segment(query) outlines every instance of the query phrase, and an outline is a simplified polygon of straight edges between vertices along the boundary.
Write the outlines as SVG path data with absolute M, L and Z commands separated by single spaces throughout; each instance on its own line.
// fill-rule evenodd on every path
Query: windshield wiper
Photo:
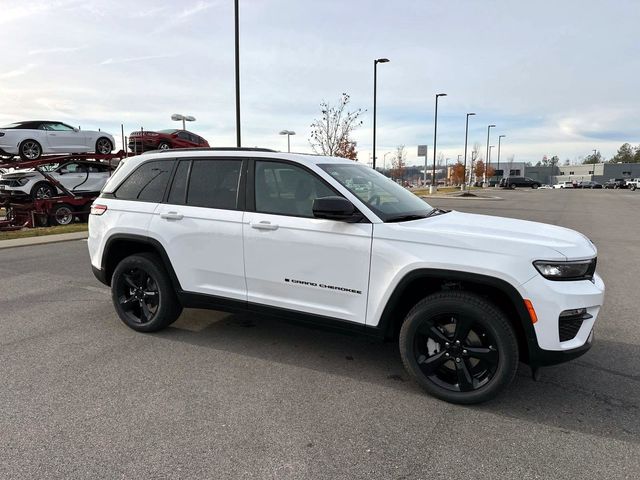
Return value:
M 389 223 L 407 221 L 422 219 L 426 218 L 430 215 L 428 214 L 410 214 L 406 215 L 402 215 L 388 219 L 385 223 Z
M 449 213 L 449 211 L 447 210 L 437 208 L 433 208 L 424 218 L 442 214 Z

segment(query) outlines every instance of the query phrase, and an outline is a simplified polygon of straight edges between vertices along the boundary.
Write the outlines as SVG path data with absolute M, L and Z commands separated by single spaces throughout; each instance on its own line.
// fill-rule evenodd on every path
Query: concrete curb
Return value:
M 0 241 L 0 249 L 38 245 L 85 239 L 89 236 L 87 231 L 82 232 L 75 232 L 63 234 L 46 235 L 23 238 L 20 238 Z

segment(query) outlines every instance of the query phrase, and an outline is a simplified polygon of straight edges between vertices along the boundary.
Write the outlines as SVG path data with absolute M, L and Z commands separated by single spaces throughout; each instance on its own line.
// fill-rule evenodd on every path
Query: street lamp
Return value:
M 376 121 L 377 99 L 377 63 L 388 63 L 390 59 L 384 58 L 374 59 L 374 81 L 373 104 L 373 168 L 375 171 L 376 163 Z
M 173 114 L 170 118 L 174 121 L 182 121 L 183 125 L 183 130 L 186 130 L 185 126 L 185 122 L 188 121 L 196 121 L 195 117 L 191 116 L 186 116 L 179 114 Z
M 497 160 L 497 169 L 495 170 L 499 170 L 500 166 L 500 161 L 501 143 L 501 139 L 507 136 L 503 134 L 504 135 L 499 135 L 498 153 Z
M 435 184 L 436 183 L 435 178 L 436 161 L 437 139 L 437 128 L 438 106 L 438 101 L 439 97 L 447 96 L 447 93 L 440 93 L 435 95 L 435 110 L 434 133 L 434 138 L 433 159 L 432 176 L 432 180 L 430 188 L 430 193 L 432 194 L 436 192 L 437 188 Z
M 287 137 L 288 151 L 290 154 L 290 137 L 291 135 L 295 135 L 295 131 L 285 130 L 283 130 L 278 133 L 281 135 L 286 135 Z
M 234 7 L 235 31 L 235 79 L 236 101 L 236 123 L 237 147 L 241 148 L 241 128 L 240 105 L 240 75 L 239 52 L 239 0 L 234 0 Z
M 464 169 L 462 186 L 462 190 L 464 191 L 466 182 L 466 173 L 467 157 L 468 135 L 469 116 L 474 116 L 477 114 L 473 113 L 467 113 L 466 116 L 465 140 L 464 161 Z M 471 178 L 471 174 L 470 172 L 470 176 Z
M 487 175 L 486 174 L 488 169 L 490 165 L 490 161 L 492 149 L 496 147 L 494 145 L 490 145 L 489 148 L 489 152 L 487 162 L 485 165 L 484 171 L 485 183 L 487 179 Z
M 488 163 L 489 151 L 489 143 L 490 133 L 490 129 L 495 127 L 497 126 L 493 124 L 489 124 L 487 130 L 487 155 L 485 159 Z M 486 183 L 486 170 L 487 166 L 485 165 L 483 177 L 483 183 Z

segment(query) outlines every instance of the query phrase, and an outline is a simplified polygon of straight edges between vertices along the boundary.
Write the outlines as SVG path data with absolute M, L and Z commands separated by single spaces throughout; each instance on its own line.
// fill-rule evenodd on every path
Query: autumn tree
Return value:
M 464 165 L 459 161 L 455 164 L 454 164 L 451 170 L 451 181 L 455 184 L 461 184 L 464 180 L 464 170 L 465 172 Z
M 486 177 L 487 179 L 493 177 L 495 174 L 495 170 L 493 166 L 489 165 L 488 165 L 486 169 Z
M 391 178 L 399 179 L 403 178 L 406 165 L 406 154 L 404 145 L 399 145 L 396 150 L 396 153 L 392 161 Z
M 356 154 L 355 149 L 356 144 L 351 138 L 352 132 L 363 123 L 360 117 L 364 112 L 363 108 L 352 111 L 348 110 L 350 99 L 349 94 L 343 93 L 337 106 L 331 105 L 326 101 L 322 101 L 320 105 L 321 109 L 321 119 L 315 119 L 311 125 L 311 135 L 309 142 L 313 150 L 317 154 L 332 156 L 344 156 L 347 158 L 355 159 Z
M 476 179 L 480 179 L 483 177 L 485 169 L 485 165 L 483 160 L 482 159 L 478 159 L 475 164 L 474 169 L 473 171 Z

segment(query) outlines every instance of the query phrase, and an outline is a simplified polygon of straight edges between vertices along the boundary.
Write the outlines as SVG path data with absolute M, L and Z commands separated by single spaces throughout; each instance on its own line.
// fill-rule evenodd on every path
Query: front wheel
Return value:
M 111 153 L 113 149 L 113 145 L 109 139 L 105 137 L 100 137 L 96 142 L 95 149 L 95 153 L 99 154 L 104 155 Z
M 158 145 L 158 150 L 167 150 L 171 148 L 171 146 L 168 142 L 164 141 L 161 141 Z
M 406 369 L 427 392 L 436 397 L 452 403 L 473 404 L 486 401 L 494 397 L 512 381 L 517 371 L 518 361 L 518 346 L 514 331 L 503 313 L 491 303 L 476 294 L 459 291 L 448 291 L 430 295 L 418 303 L 407 315 L 400 331 L 399 344 L 401 356 Z
M 121 320 L 132 329 L 142 332 L 153 332 L 163 329 L 175 321 L 182 312 L 182 307 L 173 288 L 169 277 L 162 265 L 161 259 L 152 253 L 142 253 L 127 257 L 120 262 L 115 269 L 112 278 L 112 299 L 117 313 Z
M 19 149 L 20 157 L 24 160 L 36 160 L 40 158 L 42 154 L 42 147 L 36 140 L 28 139 L 23 141 L 20 145 Z
M 55 196 L 56 191 L 53 186 L 46 182 L 37 182 L 33 187 L 30 192 L 31 196 L 34 200 L 43 199 L 47 199 Z

